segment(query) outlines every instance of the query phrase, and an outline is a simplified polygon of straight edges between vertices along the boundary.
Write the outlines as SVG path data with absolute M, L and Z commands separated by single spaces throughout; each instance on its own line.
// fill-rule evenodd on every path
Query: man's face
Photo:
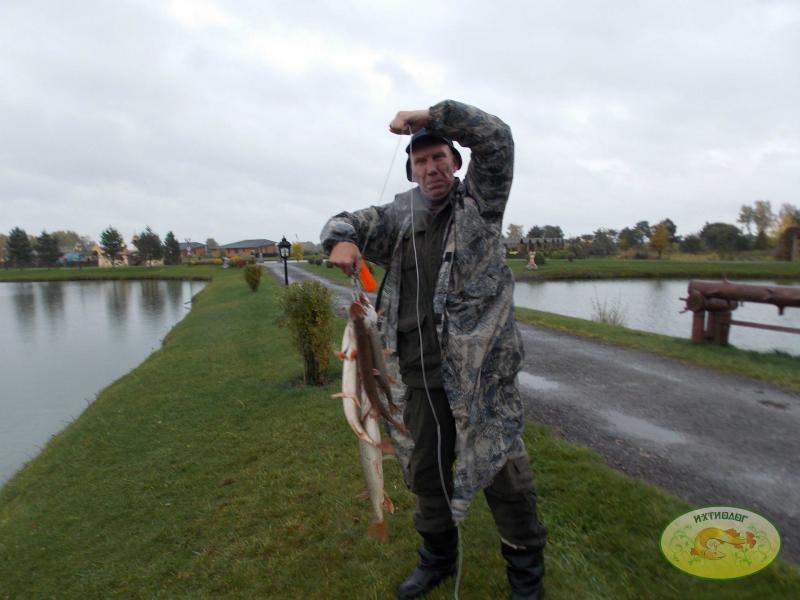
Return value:
M 412 180 L 418 183 L 423 194 L 429 198 L 436 200 L 446 197 L 452 187 L 457 167 L 456 160 L 451 150 L 445 143 L 430 143 L 412 147 L 411 162 Z

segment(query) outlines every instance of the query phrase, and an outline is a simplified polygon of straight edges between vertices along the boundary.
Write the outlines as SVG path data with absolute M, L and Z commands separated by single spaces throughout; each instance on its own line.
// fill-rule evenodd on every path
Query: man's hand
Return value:
M 337 243 L 333 248 L 328 259 L 332 264 L 340 268 L 346 275 L 350 276 L 354 273 L 357 273 L 361 262 L 361 256 L 358 248 L 353 242 L 343 241 Z
M 430 117 L 428 108 L 423 110 L 409 111 L 400 111 L 390 123 L 389 128 L 391 132 L 400 135 L 405 134 L 409 134 L 409 128 L 412 133 L 426 126 Z

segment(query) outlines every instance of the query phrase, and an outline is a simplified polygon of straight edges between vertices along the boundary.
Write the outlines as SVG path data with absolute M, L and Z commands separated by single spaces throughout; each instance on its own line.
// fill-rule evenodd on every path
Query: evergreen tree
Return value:
M 100 234 L 100 245 L 104 255 L 111 261 L 112 267 L 116 265 L 125 248 L 125 243 L 120 233 L 114 228 L 110 226 Z
M 6 257 L 12 266 L 21 267 L 30 265 L 32 257 L 32 247 L 27 234 L 23 229 L 16 227 L 9 232 L 8 239 L 6 243 Z
M 649 240 L 652 234 L 651 228 L 648 221 L 644 220 L 639 222 L 634 226 L 634 230 L 638 231 L 641 235 L 642 243 L 646 240 Z
M 40 266 L 51 266 L 55 265 L 62 253 L 59 248 L 58 240 L 54 236 L 49 234 L 43 230 L 41 234 L 36 240 L 35 250 L 38 256 L 38 261 Z
M 545 225 L 543 229 L 543 237 L 548 238 L 564 238 L 564 233 L 560 226 Z
M 138 237 L 134 239 L 134 244 L 138 250 L 140 261 L 147 262 L 149 266 L 151 261 L 163 257 L 163 252 L 160 237 L 147 226 L 145 230 Z
M 526 236 L 527 239 L 536 238 L 540 238 L 544 237 L 542 228 L 538 226 L 534 225 L 529 230 Z
M 717 252 L 720 257 L 730 254 L 737 250 L 743 250 L 747 249 L 747 239 L 737 227 L 733 225 L 724 223 L 706 223 L 700 233 L 700 237 L 708 248 Z
M 679 247 L 682 252 L 693 254 L 698 254 L 704 249 L 703 242 L 699 235 L 695 234 L 691 234 L 686 236 L 685 236 L 681 242 Z
M 641 230 L 626 227 L 619 232 L 618 241 L 620 250 L 625 251 L 638 246 L 642 245 L 644 239 Z
M 181 256 L 180 245 L 178 241 L 171 230 L 166 235 L 164 240 L 163 247 L 164 263 L 170 265 L 176 265 L 181 263 Z
M 677 227 L 675 223 L 671 219 L 667 218 L 659 222 L 659 225 L 663 224 L 666 228 L 668 233 L 668 241 L 673 244 L 680 242 L 681 236 L 676 235 Z M 653 231 L 655 234 L 655 227 Z
M 593 236 L 588 249 L 588 252 L 593 255 L 607 256 L 615 254 L 617 250 L 617 245 L 614 240 L 616 233 L 612 230 L 601 228 L 594 232 Z

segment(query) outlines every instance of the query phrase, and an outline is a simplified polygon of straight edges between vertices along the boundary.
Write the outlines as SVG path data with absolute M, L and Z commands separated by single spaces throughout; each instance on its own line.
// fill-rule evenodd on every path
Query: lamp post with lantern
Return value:
M 277 244 L 280 256 L 284 263 L 285 286 L 288 286 L 288 268 L 287 263 L 290 253 L 291 248 L 291 244 L 286 239 L 284 235 L 281 241 Z

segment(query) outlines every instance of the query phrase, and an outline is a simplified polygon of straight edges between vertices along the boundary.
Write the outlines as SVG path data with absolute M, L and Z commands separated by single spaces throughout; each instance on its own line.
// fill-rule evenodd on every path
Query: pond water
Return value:
M 170 281 L 108 281 L 104 282 L 48 282 L 0 283 L 0 438 L 0 484 L 10 478 L 17 469 L 37 454 L 50 437 L 79 415 L 104 387 L 139 364 L 160 345 L 167 332 L 189 312 L 191 298 L 206 285 L 202 282 Z
M 572 281 L 516 282 L 514 299 L 517 306 L 536 309 L 584 319 L 592 319 L 600 310 L 615 311 L 622 315 L 625 327 L 689 339 L 691 335 L 692 312 L 681 313 L 685 304 L 680 298 L 687 296 L 688 280 L 602 280 L 598 281 Z M 739 348 L 760 351 L 780 350 L 800 357 L 800 335 L 738 326 L 732 326 L 728 342 Z M 800 308 L 787 308 L 781 317 L 774 306 L 747 302 L 732 313 L 736 320 L 800 328 Z M 797 283 L 742 280 L 737 282 L 758 285 L 771 285 L 791 286 Z

